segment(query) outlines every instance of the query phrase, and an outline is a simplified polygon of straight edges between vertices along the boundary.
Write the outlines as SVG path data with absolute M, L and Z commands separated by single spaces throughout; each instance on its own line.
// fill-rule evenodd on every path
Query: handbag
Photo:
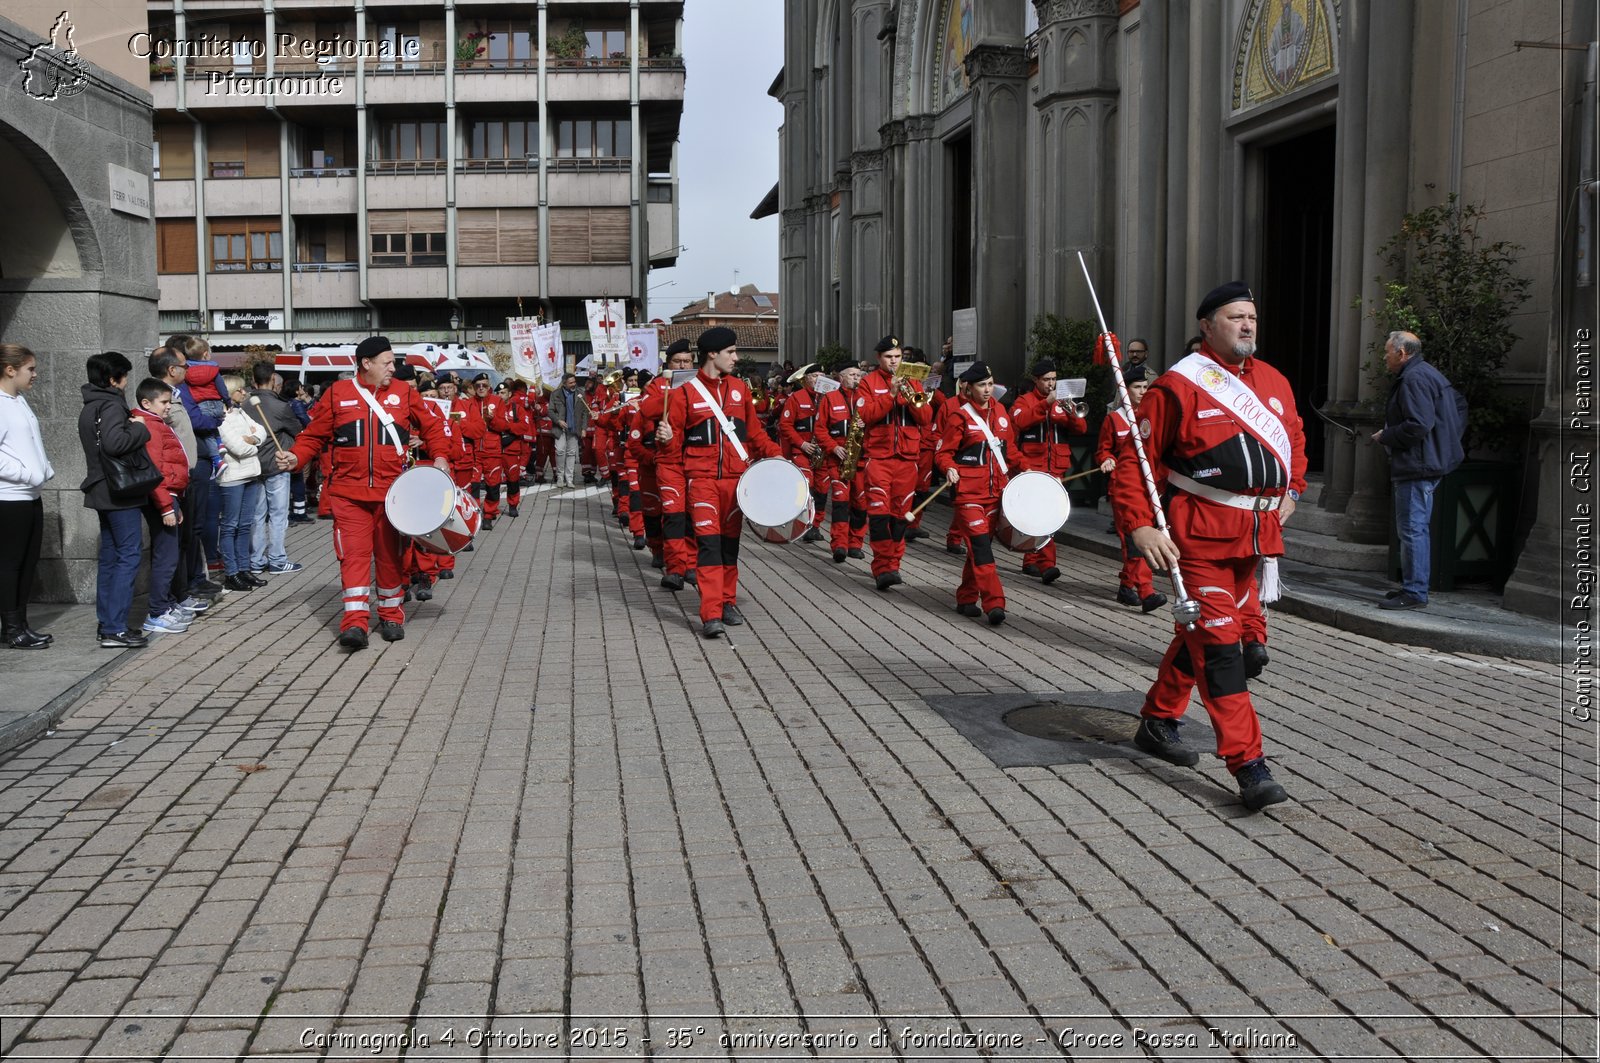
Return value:
M 121 499 L 141 498 L 149 494 L 164 481 L 162 474 L 154 465 L 144 447 L 140 447 L 126 455 L 114 456 L 105 452 L 101 436 L 101 418 L 96 418 L 96 443 L 109 494 L 114 498 Z

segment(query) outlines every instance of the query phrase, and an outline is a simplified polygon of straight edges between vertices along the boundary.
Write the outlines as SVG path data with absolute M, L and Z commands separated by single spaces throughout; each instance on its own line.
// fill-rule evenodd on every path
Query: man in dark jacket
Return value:
M 86 463 L 86 476 L 79 489 L 85 494 L 84 506 L 97 512 L 100 531 L 96 610 L 99 646 L 116 649 L 137 648 L 148 644 L 143 634 L 128 629 L 127 621 L 141 559 L 142 509 L 149 492 L 129 497 L 112 494 L 101 455 L 124 458 L 143 451 L 150 432 L 133 417 L 124 394 L 132 363 L 119 352 L 106 352 L 89 357 L 86 369 L 88 382 L 82 386 L 83 407 L 79 414 L 78 432 Z
M 1467 410 L 1465 401 L 1441 372 L 1424 360 L 1420 339 L 1408 331 L 1391 332 L 1385 345 L 1385 367 L 1395 377 L 1388 401 L 1384 428 L 1371 437 L 1389 451 L 1402 581 L 1402 589 L 1390 592 L 1379 608 L 1390 610 L 1423 608 L 1427 605 L 1431 561 L 1430 529 L 1433 494 L 1441 479 L 1461 463 Z

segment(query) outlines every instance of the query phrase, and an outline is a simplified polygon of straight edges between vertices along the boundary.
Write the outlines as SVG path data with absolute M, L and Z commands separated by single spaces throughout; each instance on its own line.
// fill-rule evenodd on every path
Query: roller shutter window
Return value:
M 275 123 L 257 123 L 246 126 L 245 133 L 244 177 L 277 177 L 279 173 L 279 126 Z
M 193 219 L 157 219 L 157 265 L 159 274 L 193 274 L 198 272 L 196 230 Z
M 375 211 L 369 213 L 370 263 L 375 266 L 426 265 L 444 265 L 446 256 L 445 229 L 445 212 L 441 210 Z
M 245 163 L 247 151 L 245 126 L 231 123 L 207 125 L 206 134 L 206 143 L 208 170 L 207 175 L 212 178 L 242 178 L 245 174 Z
M 460 265 L 524 265 L 537 263 L 538 230 L 536 209 L 528 208 L 464 209 L 458 213 L 459 234 L 458 259 Z
M 158 149 L 156 180 L 185 180 L 194 178 L 193 123 L 158 123 L 154 129 L 154 139 Z

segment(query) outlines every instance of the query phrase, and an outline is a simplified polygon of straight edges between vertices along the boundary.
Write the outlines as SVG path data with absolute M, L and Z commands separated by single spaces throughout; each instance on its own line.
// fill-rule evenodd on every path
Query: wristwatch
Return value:
M 1297 504 L 1301 497 L 1301 492 L 1290 488 L 1287 492 L 1287 496 Z

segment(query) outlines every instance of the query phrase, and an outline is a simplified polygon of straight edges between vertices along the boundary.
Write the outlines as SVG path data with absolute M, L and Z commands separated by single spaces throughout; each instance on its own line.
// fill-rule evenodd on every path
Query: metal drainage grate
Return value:
M 1130 741 L 1139 721 L 1128 714 L 1099 706 L 1053 701 L 1042 701 L 1020 707 L 1005 714 L 1002 719 L 1007 727 L 1027 736 L 1061 742 L 1082 742 L 1117 743 Z

